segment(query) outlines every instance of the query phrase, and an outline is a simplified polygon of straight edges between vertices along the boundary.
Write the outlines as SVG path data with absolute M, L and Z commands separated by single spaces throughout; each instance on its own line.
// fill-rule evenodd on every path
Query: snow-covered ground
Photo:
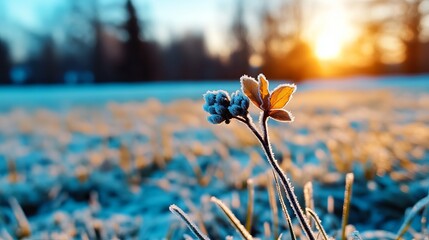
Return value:
M 208 90 L 223 89 L 230 92 L 240 88 L 240 84 L 238 80 L 236 81 L 208 81 L 178 82 L 174 81 L 162 82 L 155 82 L 131 85 L 127 84 L 86 85 L 52 86 L 14 86 L 0 87 L 0 107 L 10 107 L 36 105 L 58 106 L 63 107 L 72 104 L 103 104 L 110 101 L 140 101 L 155 98 L 163 102 L 167 102 L 172 100 L 185 98 L 194 99 L 199 99 L 204 92 Z M 429 75 L 422 75 L 411 77 L 402 76 L 377 78 L 369 77 L 360 77 L 330 80 L 315 80 L 304 82 L 299 84 L 299 91 L 305 91 L 313 89 L 360 89 L 403 88 L 421 91 L 429 91 Z M 274 86 L 288 81 L 275 81 L 271 83 Z
M 238 80 L 234 82 L 219 82 L 155 83 L 136 85 L 17 87 L 0 88 L 0 239 L 27 235 L 27 239 L 114 239 L 161 239 L 169 236 L 173 239 L 181 239 L 184 233 L 191 234 L 168 210 L 169 204 L 176 204 L 184 209 L 214 240 L 237 234 L 220 211 L 209 200 L 210 195 L 223 199 L 243 223 L 246 218 L 247 192 L 245 181 L 253 177 L 256 187 L 252 234 L 258 238 L 267 235 L 266 224 L 272 235 L 281 232 L 288 237 L 286 223 L 279 212 L 280 225 L 275 227 L 267 190 L 269 169 L 259 145 L 246 128 L 238 123 L 217 126 L 207 123 L 200 96 L 207 90 L 223 89 L 231 92 L 240 88 Z M 350 222 L 360 232 L 383 230 L 396 233 L 403 220 L 406 209 L 428 194 L 429 184 L 429 111 L 429 76 L 378 79 L 349 79 L 345 81 L 311 82 L 300 84 L 295 97 L 287 107 L 296 117 L 293 124 L 270 122 L 270 132 L 276 156 L 295 183 L 298 196 L 302 198 L 302 186 L 309 181 L 313 182 L 315 208 L 329 234 L 333 235 L 338 230 L 344 195 L 344 177 L 347 172 L 355 173 Z M 412 224 L 413 231 L 421 232 L 420 215 Z M 328 209 L 328 198 L 333 204 Z

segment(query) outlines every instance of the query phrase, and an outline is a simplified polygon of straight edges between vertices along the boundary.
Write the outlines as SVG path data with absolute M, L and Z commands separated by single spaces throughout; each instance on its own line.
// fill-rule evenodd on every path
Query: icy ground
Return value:
M 67 87 L 0 88 L 0 239 L 23 237 L 27 239 L 180 239 L 190 231 L 168 211 L 168 206 L 173 203 L 183 208 L 214 239 L 224 239 L 227 235 L 238 236 L 220 211 L 207 199 L 214 195 L 229 205 L 243 223 L 246 218 L 247 192 L 245 181 L 252 177 L 256 186 L 255 207 L 252 232 L 254 236 L 270 239 L 281 231 L 285 237 L 288 230 L 280 212 L 275 217 L 269 203 L 267 183 L 270 183 L 268 166 L 257 142 L 244 126 L 234 122 L 229 125 L 214 126 L 206 122 L 206 115 L 202 110 L 201 95 L 207 90 L 225 89 L 231 92 L 240 88 L 238 82 L 190 83 L 154 83 L 135 86 L 119 85 Z M 378 81 L 363 79 L 324 83 L 316 82 L 299 85 L 296 95 L 287 107 L 296 117 L 293 124 L 270 122 L 272 139 L 276 156 L 295 184 L 297 194 L 302 198 L 302 186 L 309 181 L 313 182 L 315 208 L 329 234 L 334 235 L 339 228 L 344 192 L 344 177 L 347 172 L 355 173 L 350 224 L 362 233 L 375 234 L 373 230 L 383 230 L 395 233 L 403 221 L 406 210 L 429 193 L 429 76 L 414 77 L 386 78 Z M 421 217 L 417 217 L 410 232 L 419 237 Z M 275 218 L 280 218 L 280 226 L 273 224 Z M 328 207 L 328 198 L 333 204 Z

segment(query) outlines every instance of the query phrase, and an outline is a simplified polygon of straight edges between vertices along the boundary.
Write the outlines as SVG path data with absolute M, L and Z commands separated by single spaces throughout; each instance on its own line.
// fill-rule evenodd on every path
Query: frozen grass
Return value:
M 151 100 L 142 102 L 105 103 L 95 107 L 83 105 L 54 110 L 42 106 L 35 108 L 11 108 L 2 112 L 0 122 L 0 238 L 8 239 L 17 237 L 20 224 L 8 199 L 15 198 L 23 211 L 31 229 L 29 239 L 89 238 L 94 240 L 98 234 L 104 239 L 124 238 L 159 239 L 167 236 L 176 239 L 191 233 L 169 213 L 168 207 L 172 202 L 182 207 L 199 228 L 204 229 L 215 239 L 223 239 L 229 235 L 238 236 L 225 217 L 209 200 L 212 195 L 223 201 L 241 222 L 245 224 L 248 194 L 246 182 L 251 176 L 254 184 L 254 202 L 251 235 L 261 237 L 274 234 L 273 221 L 267 191 L 269 172 L 258 143 L 244 127 L 233 121 L 230 125 L 213 126 L 206 122 L 201 101 L 179 100 L 167 103 Z M 295 116 L 295 122 L 290 125 L 271 123 L 271 140 L 281 168 L 289 172 L 299 198 L 304 202 L 303 185 L 311 180 L 313 187 L 314 212 L 318 214 L 328 235 L 340 237 L 342 207 L 344 199 L 345 173 L 354 172 L 353 198 L 350 204 L 349 226 L 357 229 L 363 239 L 395 238 L 405 220 L 412 219 L 404 238 L 420 237 L 425 228 L 421 224 L 428 211 L 416 211 L 410 219 L 405 211 L 427 195 L 429 184 L 428 174 L 429 124 L 429 93 L 425 91 L 418 92 L 404 89 L 380 90 L 317 90 L 298 92 L 288 107 Z M 279 214 L 279 231 L 285 239 L 290 237 L 287 222 Z M 292 223 L 298 239 L 303 237 L 295 219 Z M 328 211 L 328 198 L 332 203 Z

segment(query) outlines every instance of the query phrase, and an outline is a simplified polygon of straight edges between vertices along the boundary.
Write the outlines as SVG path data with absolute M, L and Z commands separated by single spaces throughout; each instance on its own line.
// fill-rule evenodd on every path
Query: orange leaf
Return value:
M 267 110 L 270 106 L 270 100 L 269 102 L 270 95 L 268 85 L 269 87 L 269 82 L 268 82 L 263 74 L 259 74 L 258 77 L 259 87 L 259 91 L 262 102 L 261 108 L 263 109 L 261 110 Z
M 274 119 L 280 121 L 284 121 L 288 122 L 293 121 L 293 117 L 292 116 L 288 111 L 281 109 L 275 109 L 270 111 L 269 116 Z
M 242 91 L 252 102 L 255 106 L 256 105 L 259 109 L 262 103 L 259 93 L 259 88 L 258 84 L 255 79 L 252 78 L 247 76 L 248 75 L 243 75 L 240 79 L 242 87 Z
M 292 95 L 295 91 L 296 90 L 296 86 L 292 84 L 291 85 L 287 84 L 283 84 L 274 89 L 274 90 L 271 94 L 270 103 L 271 105 L 271 109 L 280 109 L 284 107 L 289 101 L 292 97 Z

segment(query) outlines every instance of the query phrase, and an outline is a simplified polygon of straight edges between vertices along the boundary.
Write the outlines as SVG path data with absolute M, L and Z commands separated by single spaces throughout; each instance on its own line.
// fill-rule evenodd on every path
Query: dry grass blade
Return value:
M 412 220 L 420 210 L 421 212 L 425 207 L 429 205 L 429 194 L 428 196 L 422 199 L 415 204 L 412 208 L 409 213 L 406 217 L 404 222 L 401 226 L 397 234 L 396 239 L 397 240 L 401 239 L 401 238 L 407 231 L 410 225 Z
M 0 239 L 9 240 L 13 240 L 13 239 L 12 237 L 6 229 L 2 229 L 1 233 L 0 231 L 0 236 L 1 238 Z
M 246 221 L 245 226 L 247 231 L 250 232 L 251 232 L 252 222 L 253 218 L 254 200 L 254 184 L 252 179 L 248 179 L 247 181 L 248 195 L 248 202 L 246 214 Z
M 279 199 L 282 209 L 284 215 L 288 225 L 290 231 L 291 240 L 295 240 L 296 238 L 293 228 L 293 225 L 289 214 L 288 213 L 286 205 L 282 195 L 282 193 L 280 185 L 274 171 L 273 171 L 276 188 Z
M 241 235 L 244 239 L 248 240 L 252 240 L 253 238 L 243 225 L 240 222 L 228 207 L 221 201 L 215 197 L 211 197 L 211 201 L 215 203 L 225 214 L 228 218 L 231 223 Z
M 311 182 L 307 182 L 304 186 L 304 193 L 305 205 L 306 209 L 314 209 L 313 191 L 313 187 Z M 307 217 L 309 221 L 310 226 L 313 226 L 310 219 L 309 213 L 307 213 Z
M 12 208 L 14 214 L 19 224 L 17 233 L 18 237 L 18 238 L 22 238 L 29 237 L 31 234 L 31 230 L 29 222 L 17 200 L 14 198 L 13 198 L 9 200 L 9 202 Z
M 163 238 L 166 240 L 171 240 L 176 227 L 175 225 L 170 225 L 170 226 L 167 232 L 165 237 Z
M 269 202 L 272 210 L 273 224 L 273 230 L 274 238 L 277 238 L 278 236 L 279 223 L 278 214 L 278 210 L 277 203 L 275 195 L 275 191 L 273 186 L 272 184 L 272 180 L 270 176 L 268 176 L 269 181 L 268 182 L 268 186 Z M 275 174 L 273 177 L 275 178 Z
M 19 180 L 19 175 L 17 171 L 16 164 L 14 160 L 10 160 L 10 158 L 7 162 L 8 169 L 9 175 L 9 177 L 8 178 L 10 183 L 17 183 Z
M 329 239 L 328 236 L 323 228 L 322 224 L 321 226 L 321 221 L 317 215 L 312 209 L 308 208 L 306 208 L 306 212 L 311 216 L 316 224 L 316 226 L 319 231 L 322 235 L 324 239 L 324 240 L 328 240 Z
M 209 238 L 201 232 L 198 228 L 190 219 L 184 211 L 177 206 L 173 204 L 174 205 L 170 205 L 169 210 L 173 213 L 179 217 L 186 223 L 188 227 L 194 234 L 198 239 L 203 240 L 209 240 Z
M 341 238 L 342 240 L 346 240 L 346 227 L 348 222 L 350 203 L 351 201 L 352 189 L 354 178 L 354 177 L 353 173 L 348 173 L 346 176 L 345 196 L 344 204 L 343 207 L 342 226 L 342 233 Z
M 263 226 L 265 239 L 271 239 L 271 232 L 270 225 L 267 221 L 265 222 L 264 222 Z

